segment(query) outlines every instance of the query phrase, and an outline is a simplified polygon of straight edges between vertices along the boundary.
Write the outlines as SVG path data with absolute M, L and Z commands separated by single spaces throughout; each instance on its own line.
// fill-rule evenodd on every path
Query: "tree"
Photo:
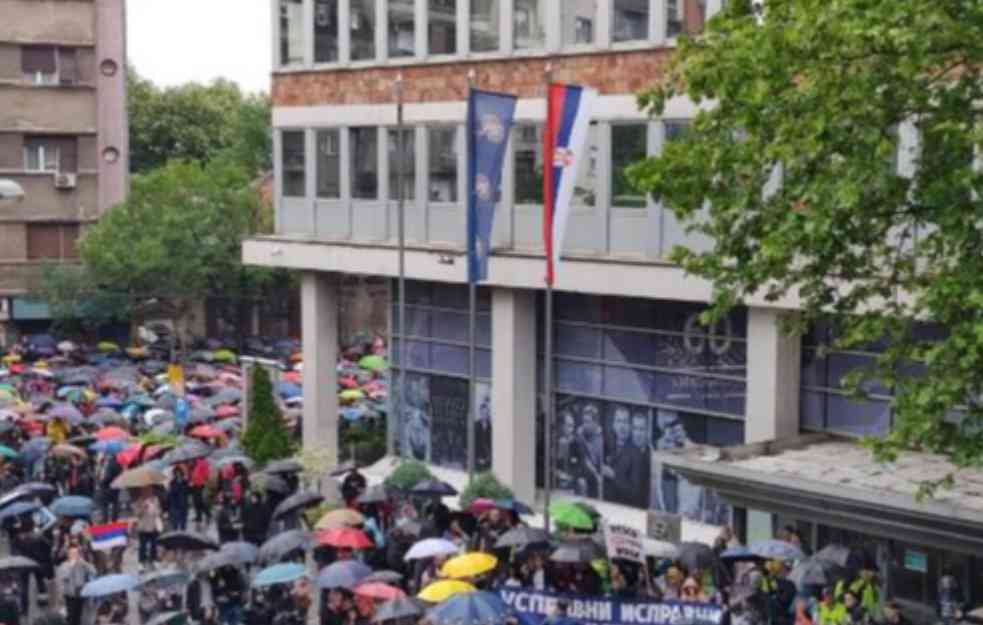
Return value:
M 261 366 L 254 366 L 252 374 L 252 382 L 250 391 L 248 423 L 243 438 L 243 445 L 250 458 L 262 466 L 270 461 L 290 457 L 293 452 L 289 434 L 281 414 L 274 401 L 273 388 L 269 373 Z
M 97 281 L 83 265 L 51 264 L 42 265 L 40 280 L 32 293 L 33 297 L 48 304 L 54 325 L 58 332 L 68 334 L 77 333 L 90 334 L 106 324 L 126 319 L 131 311 L 130 302 L 126 295 L 117 291 L 97 288 Z
M 459 496 L 459 504 L 462 510 L 466 510 L 476 498 L 486 498 L 494 500 L 503 499 L 513 499 L 513 494 L 510 488 L 502 484 L 491 471 L 478 473 L 467 485 Z
M 697 39 L 684 38 L 656 85 L 640 95 L 640 105 L 653 114 L 661 113 L 672 96 L 685 96 L 704 105 L 686 136 L 665 146 L 661 155 L 633 167 L 635 183 L 660 199 L 693 229 L 713 237 L 714 247 L 705 253 L 677 248 L 672 258 L 689 272 L 712 281 L 715 301 L 705 320 L 710 322 L 753 294 L 775 301 L 788 296 L 801 304 L 801 315 L 787 329 L 796 333 L 825 318 L 833 323 L 839 348 L 884 340 L 888 346 L 872 368 L 852 374 L 848 386 L 857 395 L 862 378 L 877 377 L 896 392 L 895 423 L 889 436 L 870 443 L 882 460 L 912 448 L 945 454 L 959 466 L 983 466 L 983 199 L 983 177 L 972 159 L 983 145 L 980 102 L 983 95 L 983 3 L 918 0 L 769 0 L 758 13 L 750 0 L 732 0 Z M 914 133 L 922 148 L 911 150 L 914 170 L 897 173 L 893 165 L 901 143 L 903 161 Z M 930 339 L 920 334 L 917 319 L 935 322 L 943 329 Z
M 424 464 L 418 461 L 412 460 L 403 460 L 389 475 L 385 480 L 385 485 L 388 487 L 398 489 L 405 492 L 410 490 L 417 484 L 422 481 L 433 477 L 428 467 Z

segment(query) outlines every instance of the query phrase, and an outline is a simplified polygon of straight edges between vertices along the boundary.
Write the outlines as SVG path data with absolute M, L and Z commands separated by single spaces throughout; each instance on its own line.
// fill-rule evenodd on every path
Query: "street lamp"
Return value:
M 16 200 L 24 197 L 24 190 L 17 182 L 7 179 L 0 179 L 0 200 Z

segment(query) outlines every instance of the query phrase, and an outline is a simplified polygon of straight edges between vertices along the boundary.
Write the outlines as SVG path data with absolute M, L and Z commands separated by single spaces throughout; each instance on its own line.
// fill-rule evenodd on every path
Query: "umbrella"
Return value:
M 404 578 L 403 574 L 390 570 L 382 570 L 373 572 L 362 580 L 364 583 L 377 582 L 389 584 L 399 584 Z
M 494 623 L 504 623 L 511 610 L 498 594 L 486 591 L 476 591 L 455 596 L 429 611 L 428 620 L 434 625 L 486 625 Z
M 318 520 L 316 527 L 318 529 L 326 530 L 328 529 L 350 527 L 360 525 L 364 522 L 364 516 L 360 513 L 354 510 L 347 508 L 340 508 L 326 513 Z
M 719 556 L 722 561 L 732 562 L 753 561 L 760 561 L 764 558 L 753 553 L 747 546 L 737 546 L 726 549 Z
M 837 581 L 846 577 L 846 570 L 835 563 L 821 558 L 817 555 L 799 562 L 788 575 L 788 579 L 792 582 L 801 590 L 806 586 L 832 586 Z
M 236 354 L 230 350 L 226 349 L 217 349 L 212 355 L 214 360 L 217 362 L 234 363 L 236 360 Z
M 162 459 L 169 464 L 178 464 L 195 460 L 209 456 L 214 450 L 209 446 L 197 441 L 193 441 L 182 445 L 168 452 Z
M 352 589 L 372 573 L 371 568 L 358 560 L 339 560 L 323 568 L 317 578 L 317 587 L 324 589 L 341 588 Z
M 359 367 L 371 371 L 383 371 L 388 368 L 387 362 L 382 356 L 374 355 L 368 355 L 361 358 L 358 363 Z
M 90 451 L 112 455 L 116 454 L 123 450 L 126 446 L 124 442 L 120 440 L 102 440 L 93 444 L 89 447 Z
M 302 390 L 300 386 L 289 382 L 281 382 L 277 384 L 277 391 L 281 398 L 286 399 L 294 397 L 302 396 Z
M 411 619 L 415 622 L 419 616 L 423 615 L 423 610 L 420 606 L 414 599 L 406 598 L 401 598 L 388 601 L 378 606 L 373 616 L 373 622 L 383 622 L 392 620 L 407 619 Z
M 286 481 L 282 477 L 261 472 L 253 475 L 250 480 L 252 486 L 266 492 L 274 492 L 282 494 L 289 492 L 290 488 Z
M 35 502 L 17 501 L 0 510 L 0 521 L 31 513 L 41 508 L 40 504 Z
M 130 591 L 136 588 L 140 583 L 138 578 L 129 574 L 110 574 L 95 579 L 85 584 L 80 593 L 82 598 L 96 598 L 103 597 L 122 592 Z
M 206 572 L 226 566 L 232 566 L 255 563 L 259 550 L 254 544 L 246 542 L 236 541 L 234 542 L 224 543 L 219 551 L 210 554 L 197 562 L 196 572 Z
M 386 502 L 389 498 L 386 488 L 383 484 L 378 484 L 370 487 L 363 492 L 356 500 L 358 504 L 373 504 Z
M 477 589 L 471 584 L 458 580 L 441 580 L 432 583 L 423 589 L 418 593 L 417 597 L 431 603 L 440 603 L 445 601 L 458 594 L 474 592 Z
M 321 503 L 324 499 L 320 494 L 308 491 L 303 491 L 294 494 L 281 502 L 274 511 L 273 516 L 274 519 L 280 519 L 292 513 L 305 509 L 316 506 Z
M 100 441 L 126 439 L 130 438 L 130 433 L 120 427 L 114 426 L 106 426 L 95 432 L 95 437 Z
M 241 413 L 240 409 L 238 407 L 230 405 L 222 405 L 217 407 L 215 411 L 215 415 L 217 418 L 224 419 L 237 416 Z
M 317 541 L 319 545 L 331 546 L 337 548 L 344 548 L 356 550 L 374 548 L 375 544 L 364 531 L 352 528 L 335 528 L 333 529 L 323 530 L 317 533 Z
M 500 509 L 512 511 L 520 515 L 531 515 L 535 513 L 532 508 L 526 504 L 514 499 L 497 499 L 495 502 L 496 507 Z
M 253 580 L 252 587 L 263 587 L 278 584 L 291 583 L 305 576 L 307 571 L 303 564 L 295 563 L 280 563 L 268 567 L 257 573 Z
M 210 462 L 213 469 L 217 470 L 229 465 L 240 465 L 248 470 L 252 469 L 255 463 L 251 459 L 244 455 L 232 455 L 216 460 L 213 458 Z
M 150 572 L 140 577 L 140 587 L 155 586 L 159 588 L 166 588 L 185 585 L 190 582 L 191 576 L 187 571 L 171 568 Z
M 815 558 L 825 560 L 844 568 L 848 567 L 851 560 L 851 552 L 849 548 L 845 546 L 837 544 L 829 544 L 813 555 Z
M 475 515 L 480 515 L 493 509 L 496 509 L 495 501 L 489 498 L 480 497 L 473 500 L 467 509 L 468 512 Z
M 174 531 L 163 534 L 158 540 L 158 544 L 166 549 L 177 551 L 189 551 L 218 550 L 220 546 L 210 539 L 203 535 L 192 532 L 184 531 Z
M 549 510 L 550 516 L 556 524 L 575 529 L 579 529 L 590 530 L 594 528 L 595 521 L 591 514 L 580 504 L 574 502 L 564 501 L 558 501 L 550 505 Z
M 180 611 L 169 611 L 167 612 L 159 613 L 144 624 L 146 625 L 187 625 L 189 618 L 186 612 Z
M 55 406 L 46 413 L 52 417 L 62 418 L 74 424 L 83 421 L 83 415 L 78 409 L 71 405 L 67 404 L 60 404 Z
M 562 543 L 556 548 L 550 556 L 551 561 L 562 563 L 588 563 L 599 557 L 603 556 L 599 547 L 593 540 L 576 540 Z
M 703 571 L 712 569 L 716 560 L 716 556 L 710 547 L 702 543 L 696 542 L 684 542 L 680 546 L 677 558 L 690 572 L 698 570 Z
M 440 569 L 441 574 L 445 577 L 454 579 L 473 578 L 493 570 L 498 565 L 498 559 L 494 556 L 486 553 L 478 552 L 473 552 L 457 556 L 446 561 Z
M 445 496 L 453 496 L 459 493 L 454 487 L 447 483 L 436 479 L 426 479 L 417 483 L 409 492 L 414 495 Z
M 0 498 L 0 509 L 16 501 L 27 498 L 40 498 L 44 501 L 51 501 L 57 494 L 57 490 L 49 484 L 41 482 L 29 482 L 16 487 L 1 497 Z
M 805 557 L 801 549 L 791 543 L 785 541 L 773 539 L 757 541 L 749 546 L 750 551 L 754 554 L 765 559 L 792 560 L 799 560 Z
M 355 587 L 354 594 L 360 596 L 385 601 L 398 599 L 406 597 L 406 593 L 402 590 L 393 586 L 379 582 L 363 583 Z
M 91 498 L 82 496 L 72 496 L 70 495 L 57 498 L 53 501 L 49 508 L 53 514 L 61 517 L 84 518 L 90 517 L 94 508 L 94 503 Z
M 219 438 L 224 438 L 227 436 L 224 431 L 212 425 L 201 425 L 194 428 L 190 431 L 190 435 L 194 437 L 206 439 Z
M 71 444 L 66 443 L 62 443 L 51 448 L 50 453 L 57 456 L 66 457 L 77 456 L 83 458 L 87 457 L 87 453 L 81 448 Z
M 334 469 L 330 471 L 329 475 L 333 477 L 337 477 L 356 470 L 361 467 L 353 461 L 349 460 L 337 465 Z
M 139 467 L 125 471 L 115 478 L 111 484 L 113 489 L 141 488 L 154 485 L 162 485 L 167 483 L 168 479 L 166 475 L 161 471 L 151 466 L 144 465 Z
M 0 558 L 0 571 L 11 571 L 29 569 L 35 569 L 40 568 L 40 565 L 32 559 L 21 556 L 10 556 L 8 557 Z
M 264 469 L 265 473 L 277 475 L 280 474 L 285 474 L 298 473 L 303 471 L 303 467 L 298 461 L 286 459 L 288 460 L 279 460 L 269 463 Z
M 311 544 L 312 537 L 310 533 L 300 530 L 289 530 L 272 537 L 263 543 L 258 552 L 257 561 L 261 563 L 266 563 L 278 561 L 291 552 L 297 550 L 306 550 Z
M 417 542 L 408 550 L 404 557 L 407 560 L 423 559 L 456 554 L 460 553 L 460 548 L 452 542 L 441 538 L 428 538 Z
M 339 392 L 339 399 L 350 402 L 361 399 L 365 397 L 364 391 L 357 389 L 347 389 Z
M 20 454 L 19 452 L 11 448 L 4 445 L 0 445 L 0 456 L 10 459 L 16 459 Z
M 544 530 L 521 525 L 507 531 L 500 536 L 495 544 L 495 548 L 523 548 L 531 544 L 549 543 L 549 534 Z

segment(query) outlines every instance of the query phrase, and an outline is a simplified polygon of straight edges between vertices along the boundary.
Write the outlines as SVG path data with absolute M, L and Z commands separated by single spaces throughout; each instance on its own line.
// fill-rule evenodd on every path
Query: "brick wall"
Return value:
M 506 91 L 527 98 L 544 96 L 544 73 L 547 62 L 552 62 L 555 81 L 586 84 L 598 89 L 603 94 L 624 94 L 635 93 L 652 83 L 669 57 L 670 49 L 663 48 L 637 51 L 593 53 L 561 57 L 504 59 L 392 67 L 350 68 L 278 74 L 273 77 L 273 106 L 296 106 L 388 103 L 393 101 L 393 83 L 401 71 L 404 81 L 404 101 L 409 102 L 433 102 L 463 100 L 466 94 L 468 70 L 475 68 L 478 87 L 495 91 Z

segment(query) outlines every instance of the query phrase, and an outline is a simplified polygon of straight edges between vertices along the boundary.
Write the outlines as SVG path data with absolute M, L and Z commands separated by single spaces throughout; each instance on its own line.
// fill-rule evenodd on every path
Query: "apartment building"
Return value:
M 125 0 L 0 0 L 0 178 L 14 180 L 26 192 L 21 200 L 0 202 L 0 328 L 28 327 L 49 317 L 48 308 L 25 297 L 45 262 L 74 262 L 78 257 L 77 242 L 87 226 L 95 222 L 104 211 L 124 199 L 127 187 L 128 155 L 126 101 Z

